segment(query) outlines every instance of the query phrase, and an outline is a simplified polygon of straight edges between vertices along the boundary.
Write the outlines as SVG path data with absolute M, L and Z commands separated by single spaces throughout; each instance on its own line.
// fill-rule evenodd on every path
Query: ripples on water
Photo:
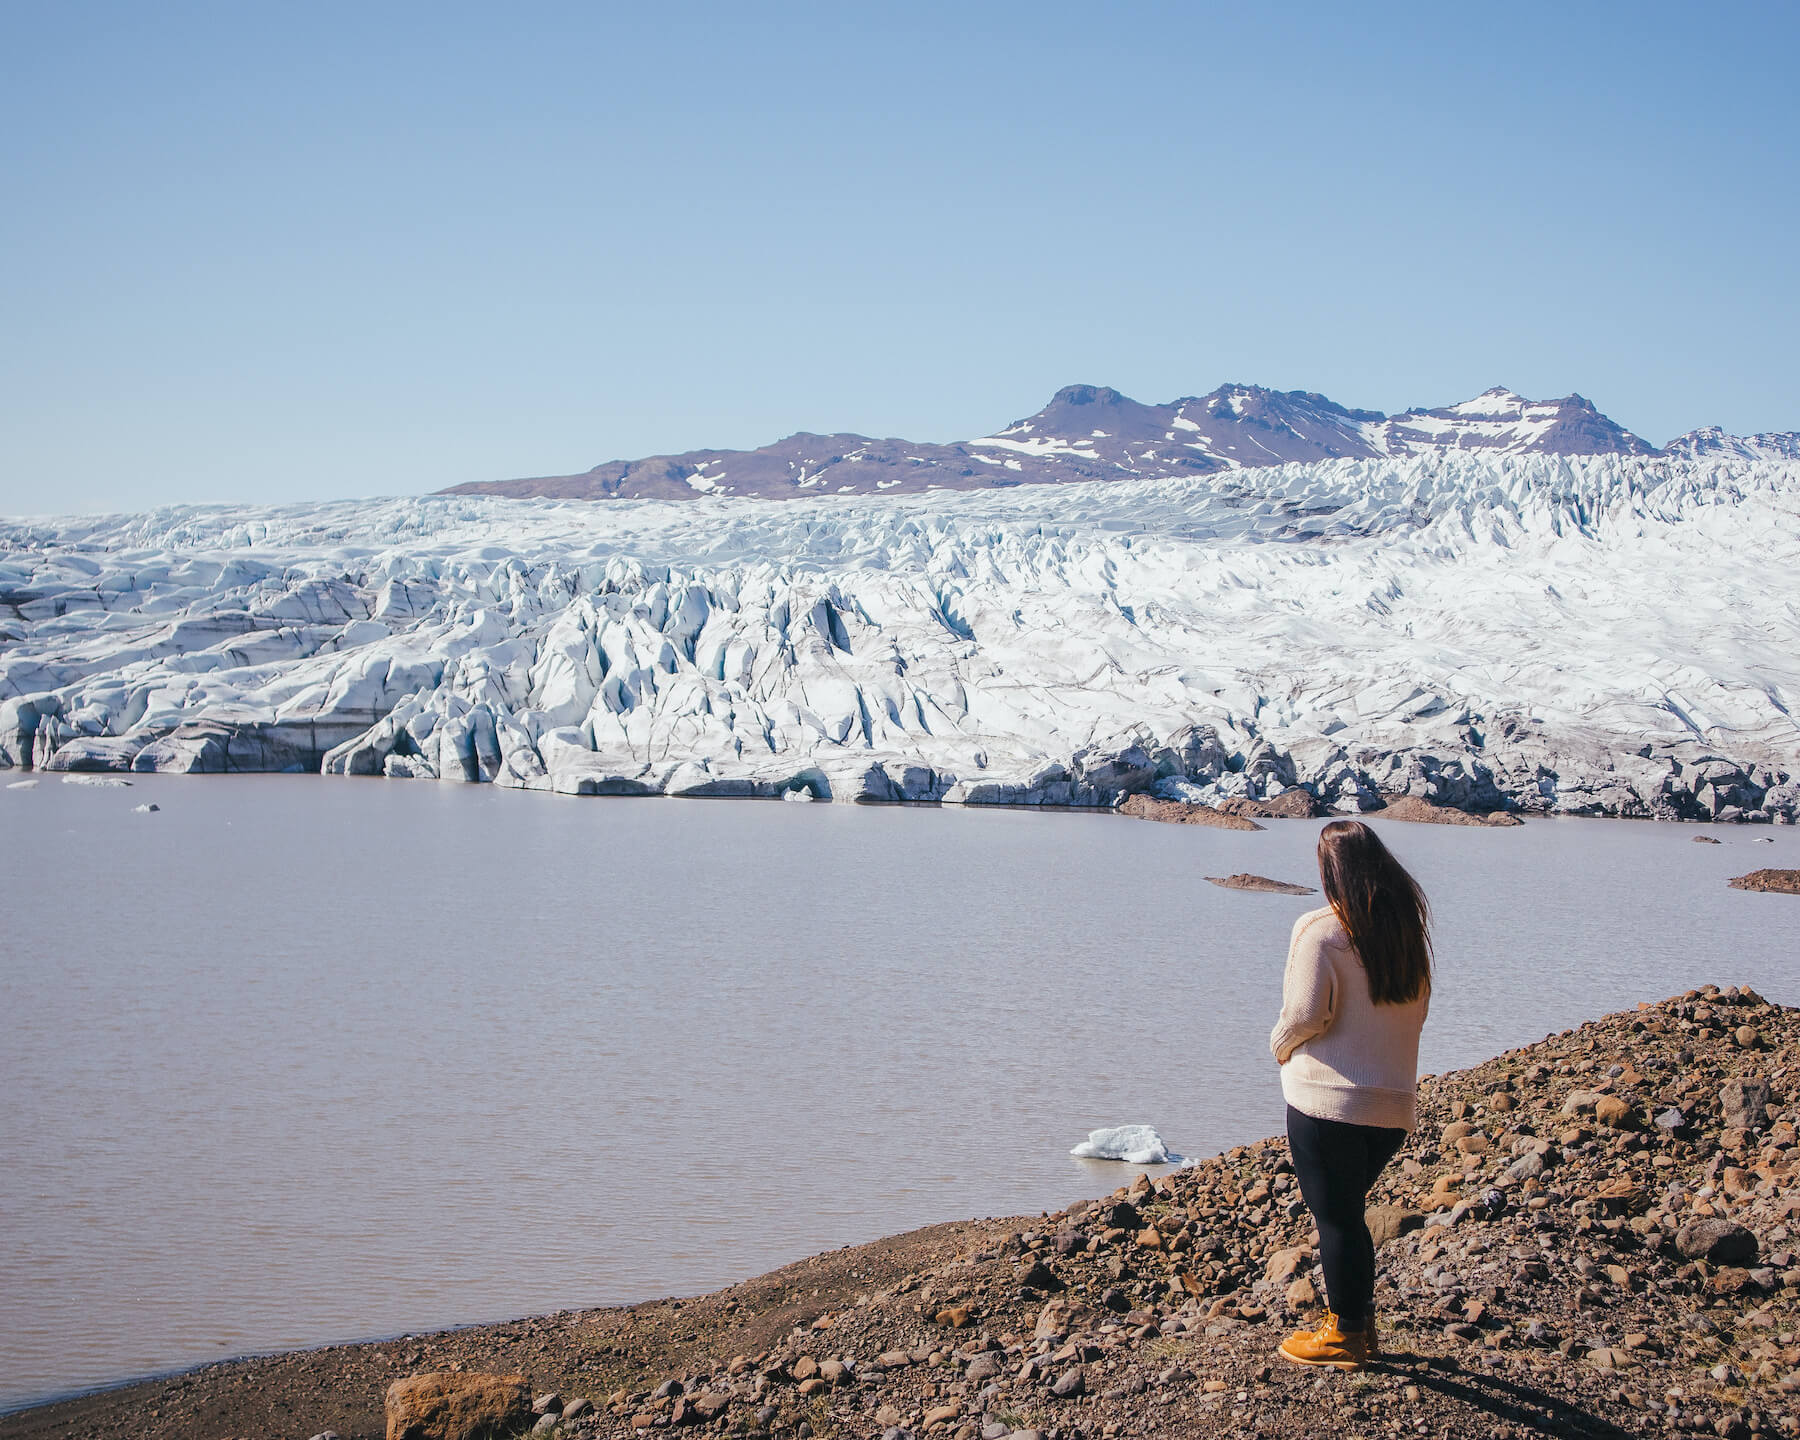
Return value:
M 1262 835 L 1164 826 L 1099 815 L 656 800 L 575 801 L 477 787 L 288 777 L 142 778 L 130 789 L 89 789 L 47 778 L 34 790 L 0 791 L 0 999 L 8 1022 L 0 1066 L 0 1404 L 228 1355 L 710 1289 L 816 1251 L 944 1219 L 1036 1211 L 1110 1189 L 1127 1170 L 1066 1155 L 1090 1127 L 1145 1120 L 1190 1156 L 1276 1132 L 1283 1112 L 1267 1043 L 1291 920 L 1317 901 L 1219 890 L 1200 877 L 1243 870 L 1312 883 L 1315 822 L 1276 822 Z M 1800 900 L 1728 891 L 1724 878 L 1762 865 L 1800 865 L 1800 831 L 1720 829 L 1723 846 L 1694 845 L 1694 827 L 1563 820 L 1502 831 L 1388 824 L 1383 833 L 1425 885 L 1438 912 L 1439 985 L 1420 1063 L 1432 1071 L 1469 1063 L 1592 1016 L 1709 981 L 1744 983 L 1791 1004 Z

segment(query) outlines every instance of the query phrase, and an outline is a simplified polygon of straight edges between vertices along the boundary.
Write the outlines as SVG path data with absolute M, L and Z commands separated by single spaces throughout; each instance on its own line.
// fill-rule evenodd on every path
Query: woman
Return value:
M 1269 1043 L 1281 1070 L 1291 1154 L 1303 1197 L 1316 1222 L 1329 1307 L 1319 1330 L 1297 1332 L 1280 1346 L 1281 1356 L 1296 1363 L 1359 1369 L 1377 1354 L 1374 1314 L 1374 1248 L 1363 1217 L 1367 1191 L 1414 1126 L 1418 1041 L 1432 989 L 1429 909 L 1422 891 L 1367 824 L 1335 820 L 1322 830 L 1317 853 L 1326 906 L 1301 916 L 1293 930 L 1284 978 L 1282 1011 Z

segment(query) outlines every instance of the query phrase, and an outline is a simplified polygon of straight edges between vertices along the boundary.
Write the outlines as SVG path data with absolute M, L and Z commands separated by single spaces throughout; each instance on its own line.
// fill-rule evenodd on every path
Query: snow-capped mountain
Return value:
M 1411 454 L 1250 467 L 1205 454 L 1182 476 L 908 496 L 803 495 L 783 506 L 745 498 L 589 503 L 459 496 L 280 507 L 185 507 L 136 515 L 0 524 L 0 765 L 133 771 L 305 770 L 494 783 L 573 794 L 745 795 L 980 803 L 1108 804 L 1131 792 L 1258 799 L 1300 785 L 1322 804 L 1356 812 L 1400 792 L 1467 807 L 1732 819 L 1800 818 L 1800 620 L 1778 576 L 1800 567 L 1800 462 L 1626 454 L 1504 453 L 1503 446 L 1542 444 L 1562 421 L 1494 399 L 1459 419 L 1491 443 L 1451 446 L 1413 417 L 1396 417 Z M 1181 405 L 1192 431 L 1110 392 L 1077 390 L 1000 436 L 993 452 L 1033 464 L 1116 465 L 1181 436 L 1245 437 L 1236 408 L 1262 403 L 1272 441 L 1320 446 L 1388 440 L 1387 423 L 1303 397 L 1229 393 Z
M 1497 386 L 1472 399 L 1439 410 L 1410 410 L 1385 422 L 1381 454 L 1396 455 L 1426 453 L 1433 448 L 1488 451 L 1505 455 L 1532 454 L 1581 455 L 1654 453 L 1655 448 L 1597 411 L 1584 397 L 1573 395 L 1550 401 L 1531 401 Z
M 1320 394 L 1232 384 L 1205 395 L 1149 406 L 1106 387 L 1076 385 L 1060 390 L 1042 410 L 986 437 L 946 445 L 803 432 L 753 451 L 704 451 L 607 463 L 582 474 L 455 486 L 443 493 L 594 499 L 686 499 L 705 494 L 789 498 L 810 494 L 856 494 L 999 488 L 1020 484 L 1173 477 L 1330 459 L 1373 459 L 1458 450 L 1507 455 L 1651 454 L 1655 448 L 1610 420 L 1579 395 L 1533 402 L 1499 386 L 1456 405 L 1392 415 L 1344 408 Z
M 1670 442 L 1663 452 L 1669 455 L 1695 459 L 1724 456 L 1755 460 L 1800 460 L 1800 432 L 1766 432 L 1748 436 L 1734 436 L 1713 425 L 1692 431 Z

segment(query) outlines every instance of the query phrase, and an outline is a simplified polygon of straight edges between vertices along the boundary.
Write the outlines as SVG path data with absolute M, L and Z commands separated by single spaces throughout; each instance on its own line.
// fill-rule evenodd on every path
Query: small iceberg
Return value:
M 158 813 L 161 807 L 155 803 L 146 803 L 134 806 L 134 813 L 145 814 Z
M 36 788 L 39 783 L 37 778 L 10 782 L 5 787 L 10 790 L 20 790 Z
M 97 788 L 128 788 L 132 782 L 115 776 L 87 774 L 70 774 L 64 776 L 62 783 Z
M 1080 1158 L 1116 1160 L 1138 1165 L 1183 1164 L 1183 1157 L 1171 1151 L 1155 1128 L 1147 1125 L 1127 1125 L 1090 1131 L 1087 1140 L 1070 1149 L 1070 1154 Z

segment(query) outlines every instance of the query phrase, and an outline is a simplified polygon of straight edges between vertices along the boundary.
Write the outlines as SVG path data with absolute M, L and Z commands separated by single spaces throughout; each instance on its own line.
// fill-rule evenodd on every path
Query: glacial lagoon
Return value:
M 1266 1044 L 1291 920 L 1317 900 L 1221 890 L 1201 878 L 1244 870 L 1312 884 L 1315 822 L 1275 822 L 1261 835 L 1157 825 L 1101 814 L 672 800 L 571 800 L 484 787 L 307 777 L 137 778 L 125 789 L 44 777 L 34 787 L 0 789 L 0 1088 L 0 1406 L 239 1354 L 710 1289 L 809 1253 L 949 1218 L 1036 1211 L 1110 1189 L 1129 1168 L 1067 1155 L 1093 1127 L 1144 1121 L 1191 1157 L 1279 1130 L 1283 1110 Z M 1451 1069 L 1610 1010 L 1714 980 L 1799 1003 L 1800 899 L 1729 891 L 1725 878 L 1761 866 L 1800 866 L 1800 831 L 1556 819 L 1507 830 L 1383 825 L 1436 904 L 1439 981 L 1421 1064 Z

